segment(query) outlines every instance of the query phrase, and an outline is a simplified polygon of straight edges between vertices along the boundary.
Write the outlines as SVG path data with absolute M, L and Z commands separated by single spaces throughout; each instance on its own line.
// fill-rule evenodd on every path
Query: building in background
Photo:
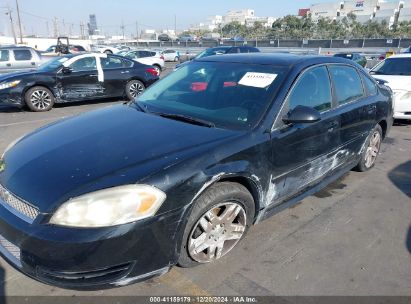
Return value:
M 346 1 L 337 1 L 326 3 L 322 3 L 312 4 L 308 12 L 304 9 L 299 9 L 299 16 L 303 16 L 304 13 L 308 13 L 314 21 L 318 21 L 321 18 L 328 18 L 334 20 L 339 20 L 347 16 L 352 13 L 356 16 L 356 20 L 362 23 L 373 21 L 380 22 L 384 21 L 391 27 L 398 22 L 405 21 L 411 21 L 411 0 L 396 0 L 392 1 L 386 0 L 350 0 Z
M 89 16 L 88 31 L 90 36 L 98 35 L 99 33 L 97 23 L 96 15 L 94 14 L 90 14 Z
M 259 22 L 265 27 L 271 27 L 274 22 L 277 18 L 273 17 L 259 17 L 255 15 L 255 11 L 252 9 L 245 9 L 241 10 L 232 10 L 228 11 L 226 15 L 217 15 L 209 17 L 207 22 L 194 25 L 189 28 L 190 31 L 206 30 L 207 31 L 214 31 L 232 22 L 238 22 L 243 25 L 252 26 L 257 22 Z

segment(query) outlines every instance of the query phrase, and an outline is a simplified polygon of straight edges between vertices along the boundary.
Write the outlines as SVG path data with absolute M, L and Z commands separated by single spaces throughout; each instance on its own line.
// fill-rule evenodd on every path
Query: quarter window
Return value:
M 0 50 L 0 62 L 10 61 L 9 60 L 9 51 L 7 50 Z
M 378 93 L 376 85 L 369 77 L 363 75 L 363 77 L 364 83 L 368 93 L 370 96 L 374 96 Z
M 331 109 L 332 103 L 331 87 L 328 74 L 326 67 L 322 66 L 308 70 L 302 75 L 293 89 L 288 99 L 289 105 L 289 110 L 292 110 L 300 105 L 313 108 L 321 112 Z
M 18 61 L 22 61 L 31 60 L 32 56 L 30 50 L 13 50 L 15 60 Z
M 359 75 L 355 69 L 347 66 L 330 66 L 330 73 L 334 84 L 336 97 L 338 105 L 342 105 L 356 100 L 363 97 L 364 93 L 361 79 Z

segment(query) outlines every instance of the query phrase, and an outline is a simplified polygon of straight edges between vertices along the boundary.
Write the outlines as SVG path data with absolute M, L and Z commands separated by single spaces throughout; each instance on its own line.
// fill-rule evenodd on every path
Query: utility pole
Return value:
M 20 35 L 20 43 L 23 44 L 23 36 L 21 22 L 20 13 L 19 9 L 18 0 L 16 0 L 16 5 L 18 20 Z
M 139 25 L 137 20 L 136 22 L 136 38 L 138 41 L 139 37 Z
M 125 39 L 125 35 L 124 30 L 125 30 L 124 21 L 122 21 L 122 24 L 120 28 L 121 28 L 122 32 L 123 41 Z
M 9 6 L 7 7 L 8 11 L 6 14 L 7 15 L 9 15 L 10 22 L 11 26 L 12 34 L 13 35 L 15 44 L 17 44 L 17 40 L 16 35 L 14 28 L 13 18 L 12 17 L 12 13 L 10 8 Z
M 175 31 L 174 33 L 177 37 L 177 18 L 175 13 L 174 18 L 174 31 Z
M 58 21 L 57 17 L 54 17 L 53 24 L 53 30 L 54 38 L 58 37 L 59 36 Z
M 47 34 L 47 38 L 49 38 L 50 37 L 49 24 L 47 20 L 46 22 L 46 26 Z

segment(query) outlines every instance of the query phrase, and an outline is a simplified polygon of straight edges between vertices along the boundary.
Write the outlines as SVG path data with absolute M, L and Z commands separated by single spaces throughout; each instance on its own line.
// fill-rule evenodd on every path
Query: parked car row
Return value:
M 320 190 L 354 168 L 360 171 L 370 171 L 375 165 L 383 140 L 389 133 L 393 120 L 392 91 L 386 86 L 378 83 L 360 66 L 353 61 L 335 57 L 253 53 L 201 57 L 183 66 L 144 92 L 132 102 L 105 108 L 65 119 L 18 139 L 7 148 L 0 160 L 0 220 L 1 234 L 0 251 L 3 257 L 19 271 L 41 282 L 70 289 L 100 289 L 126 285 L 166 273 L 174 265 L 189 267 L 215 262 L 233 251 L 252 226 L 289 207 L 296 206 L 303 198 Z M 16 75 L 5 82 L 19 89 L 16 98 L 20 97 L 25 84 L 40 79 L 44 82 L 56 77 L 48 89 L 34 87 L 28 91 L 28 104 L 49 107 L 54 95 L 64 98 L 74 95 L 78 98 L 88 97 L 87 92 L 121 94 L 125 83 L 134 83 L 141 73 L 148 75 L 150 84 L 159 78 L 146 67 L 123 57 L 101 54 L 86 54 L 55 59 L 35 74 Z M 399 70 L 397 62 L 388 61 L 375 70 L 376 77 Z M 89 76 L 93 79 L 88 88 L 81 81 Z

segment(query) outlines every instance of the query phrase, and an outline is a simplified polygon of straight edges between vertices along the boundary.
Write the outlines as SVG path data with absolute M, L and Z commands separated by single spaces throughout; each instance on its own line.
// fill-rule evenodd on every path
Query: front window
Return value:
M 25 61 L 30 60 L 32 59 L 32 55 L 30 51 L 31 50 L 13 50 L 15 60 L 18 61 Z
M 79 59 L 78 60 L 74 62 L 69 66 L 71 67 L 73 72 L 86 71 L 93 71 L 97 69 L 96 58 L 94 57 L 87 57 Z
M 269 106 L 277 89 L 280 85 L 287 72 L 288 68 L 254 64 L 213 62 L 195 62 L 179 69 L 151 87 L 138 97 L 138 105 L 155 114 L 161 113 L 182 115 L 208 122 L 217 127 L 244 130 L 253 127 L 261 118 Z
M 402 75 L 411 76 L 411 57 L 406 57 L 402 58 L 389 58 L 385 60 L 378 65 L 370 72 L 371 74 L 380 75 Z

